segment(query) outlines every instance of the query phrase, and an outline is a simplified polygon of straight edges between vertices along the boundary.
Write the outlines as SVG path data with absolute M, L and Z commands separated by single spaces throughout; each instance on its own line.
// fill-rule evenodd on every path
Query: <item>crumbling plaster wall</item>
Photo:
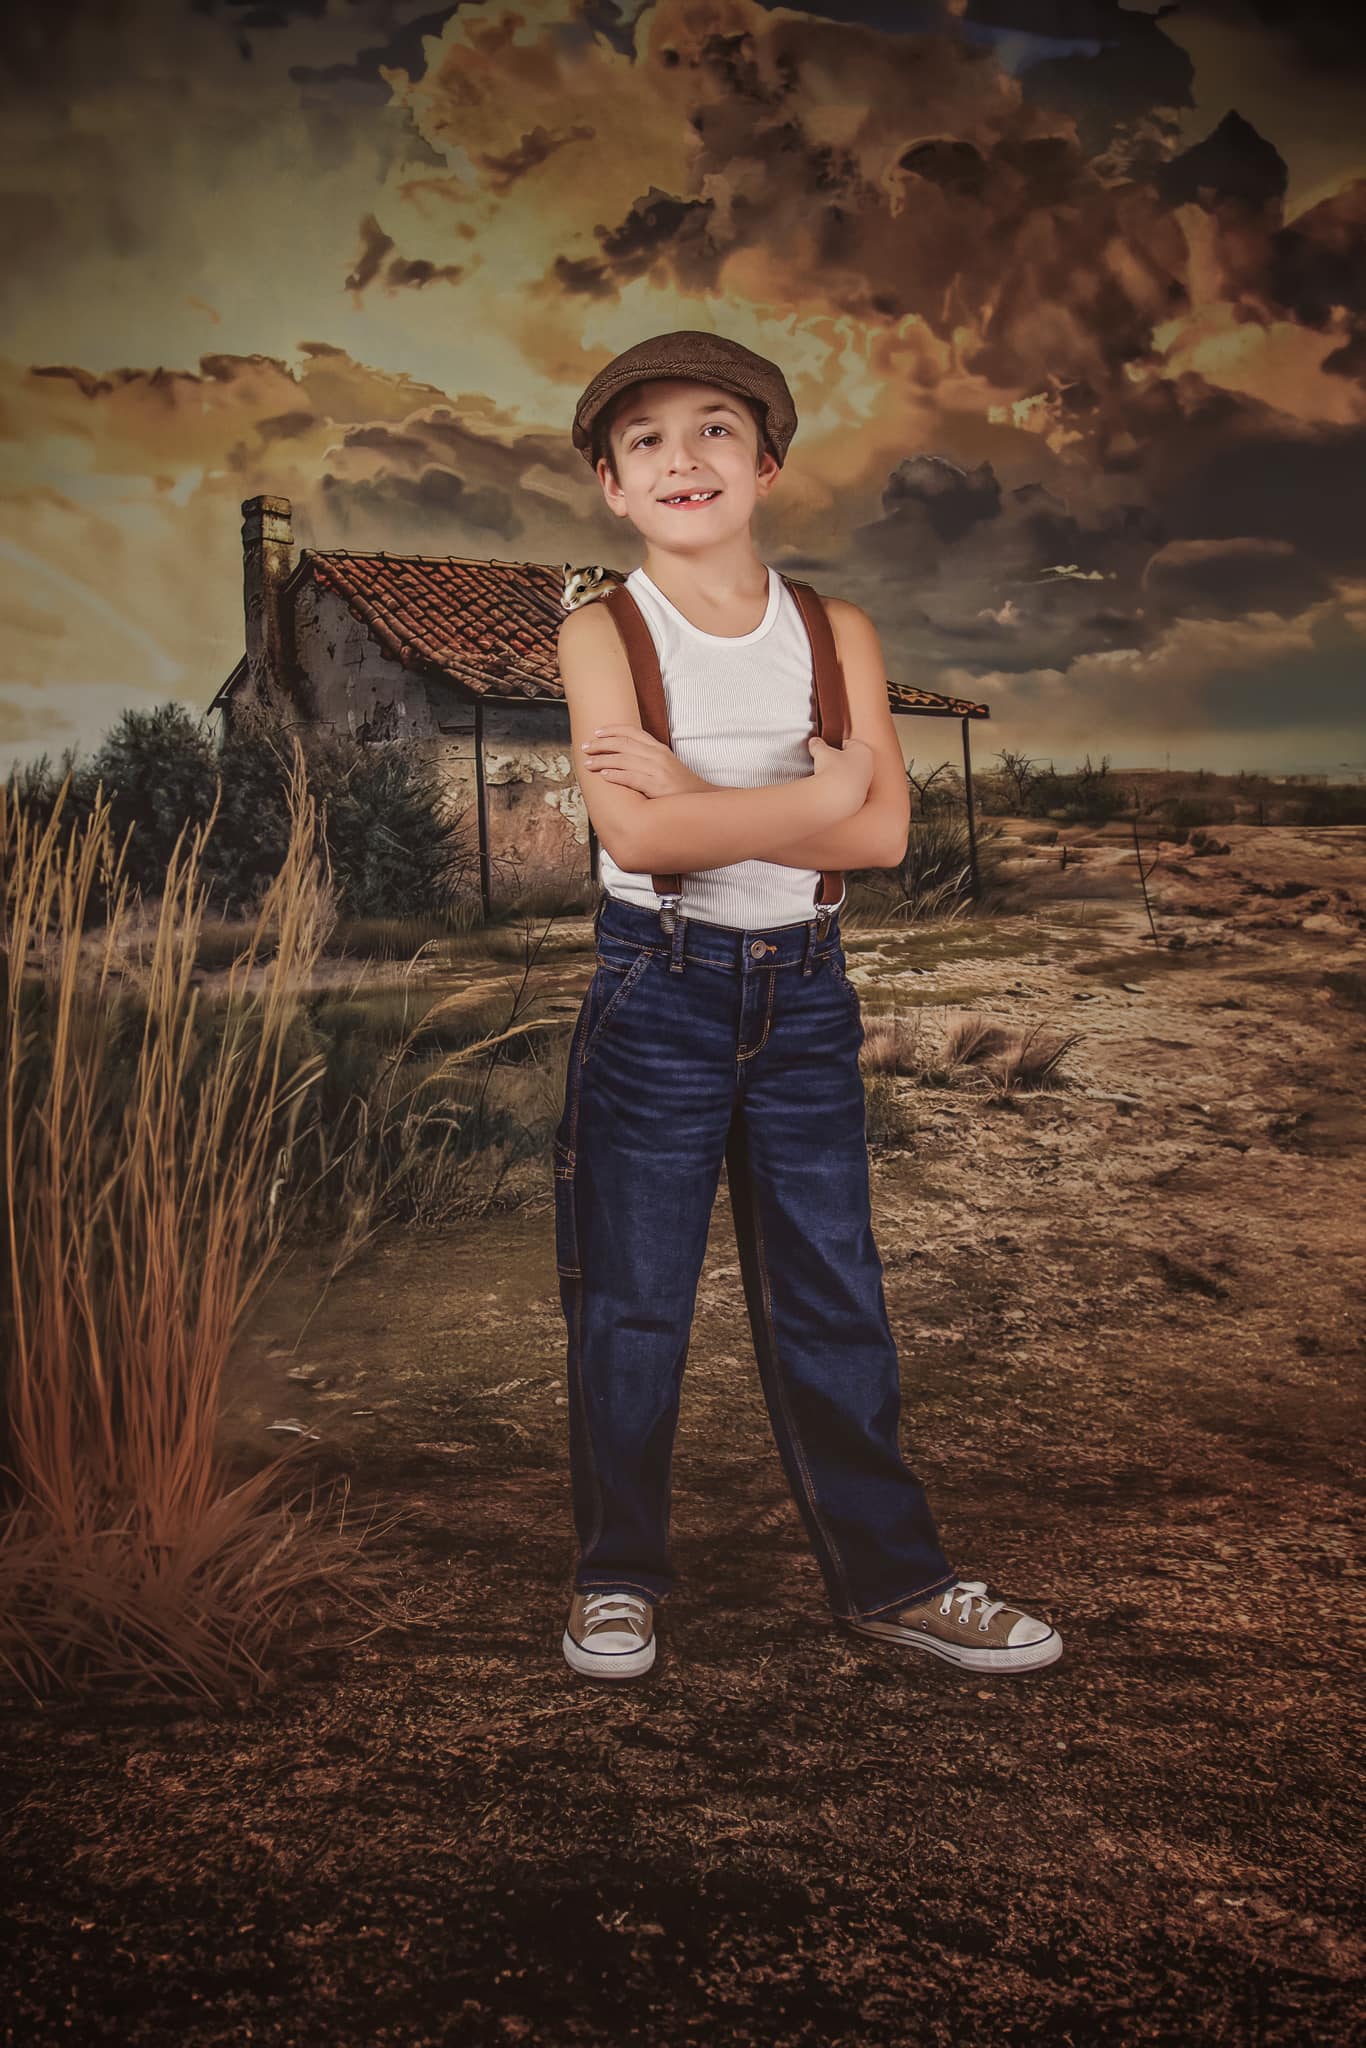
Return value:
M 320 723 L 373 738 L 407 740 L 437 771 L 466 815 L 470 845 L 477 844 L 474 702 L 450 685 L 411 673 L 383 650 L 370 631 L 333 590 L 307 583 L 299 590 L 295 624 L 298 660 L 310 681 Z M 484 702 L 483 731 L 488 840 L 496 879 L 569 882 L 589 876 L 588 818 L 572 768 L 568 707 L 556 702 L 537 704 L 491 698 Z

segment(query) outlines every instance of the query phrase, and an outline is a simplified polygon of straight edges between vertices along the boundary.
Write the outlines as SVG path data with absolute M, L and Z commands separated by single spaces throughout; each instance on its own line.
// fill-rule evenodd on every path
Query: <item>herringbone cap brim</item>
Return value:
M 630 385 L 650 379 L 685 378 L 712 385 L 759 402 L 764 416 L 764 438 L 781 467 L 798 422 L 793 399 L 784 375 L 774 362 L 725 337 L 698 330 L 679 330 L 644 340 L 611 360 L 594 376 L 577 403 L 572 430 L 573 444 L 592 466 L 595 421 L 606 406 Z

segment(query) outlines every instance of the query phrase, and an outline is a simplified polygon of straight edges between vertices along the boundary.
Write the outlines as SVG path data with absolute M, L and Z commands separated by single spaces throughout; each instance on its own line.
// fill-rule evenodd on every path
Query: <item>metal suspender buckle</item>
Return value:
M 834 904 L 820 904 L 816 906 L 815 921 L 815 938 L 819 941 L 825 937 L 834 911 L 838 906 Z
M 678 909 L 681 903 L 681 892 L 662 895 L 660 901 L 659 919 L 662 932 L 668 934 L 673 934 L 677 921 Z

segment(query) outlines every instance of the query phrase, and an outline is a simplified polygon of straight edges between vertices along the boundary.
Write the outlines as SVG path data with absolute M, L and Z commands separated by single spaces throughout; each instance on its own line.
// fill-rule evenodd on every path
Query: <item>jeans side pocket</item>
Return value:
M 588 1061 L 603 1032 L 648 968 L 653 954 L 643 948 L 623 973 L 613 965 L 598 965 L 590 988 L 591 1020 L 579 1054 L 581 1065 Z

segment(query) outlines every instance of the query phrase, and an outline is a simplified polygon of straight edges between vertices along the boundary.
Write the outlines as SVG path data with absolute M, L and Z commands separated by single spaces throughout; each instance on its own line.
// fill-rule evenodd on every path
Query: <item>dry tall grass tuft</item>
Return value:
M 946 1016 L 941 1053 L 942 1065 L 949 1070 L 973 1063 L 1001 1049 L 1010 1035 L 1008 1029 L 993 1019 L 979 1012 L 960 1011 Z
M 330 878 L 319 872 L 317 817 L 296 741 L 289 845 L 219 1009 L 200 1017 L 192 975 L 206 895 L 200 857 L 218 812 L 175 843 L 146 966 L 129 967 L 127 839 L 116 849 L 102 790 L 89 817 L 62 833 L 69 775 L 45 824 L 0 787 L 3 1176 L 7 1235 L 0 1321 L 6 1349 L 0 1408 L 0 1667 L 33 1698 L 70 1689 L 217 1699 L 269 1683 L 265 1654 L 292 1615 L 335 1594 L 358 1605 L 373 1576 L 357 1555 L 368 1531 L 347 1530 L 344 1486 L 339 1520 L 286 1490 L 292 1450 L 234 1485 L 214 1450 L 221 1381 L 235 1332 L 278 1255 L 284 1205 L 273 1199 L 272 1162 L 316 1075 L 316 1058 L 288 1066 L 288 1045 L 299 996 L 331 918 Z
M 1081 1042 L 1081 1033 L 1050 1033 L 1039 1024 L 1010 1033 L 991 1069 L 1000 1097 L 1040 1091 L 1062 1085 L 1059 1069 L 1061 1061 L 1072 1047 Z

